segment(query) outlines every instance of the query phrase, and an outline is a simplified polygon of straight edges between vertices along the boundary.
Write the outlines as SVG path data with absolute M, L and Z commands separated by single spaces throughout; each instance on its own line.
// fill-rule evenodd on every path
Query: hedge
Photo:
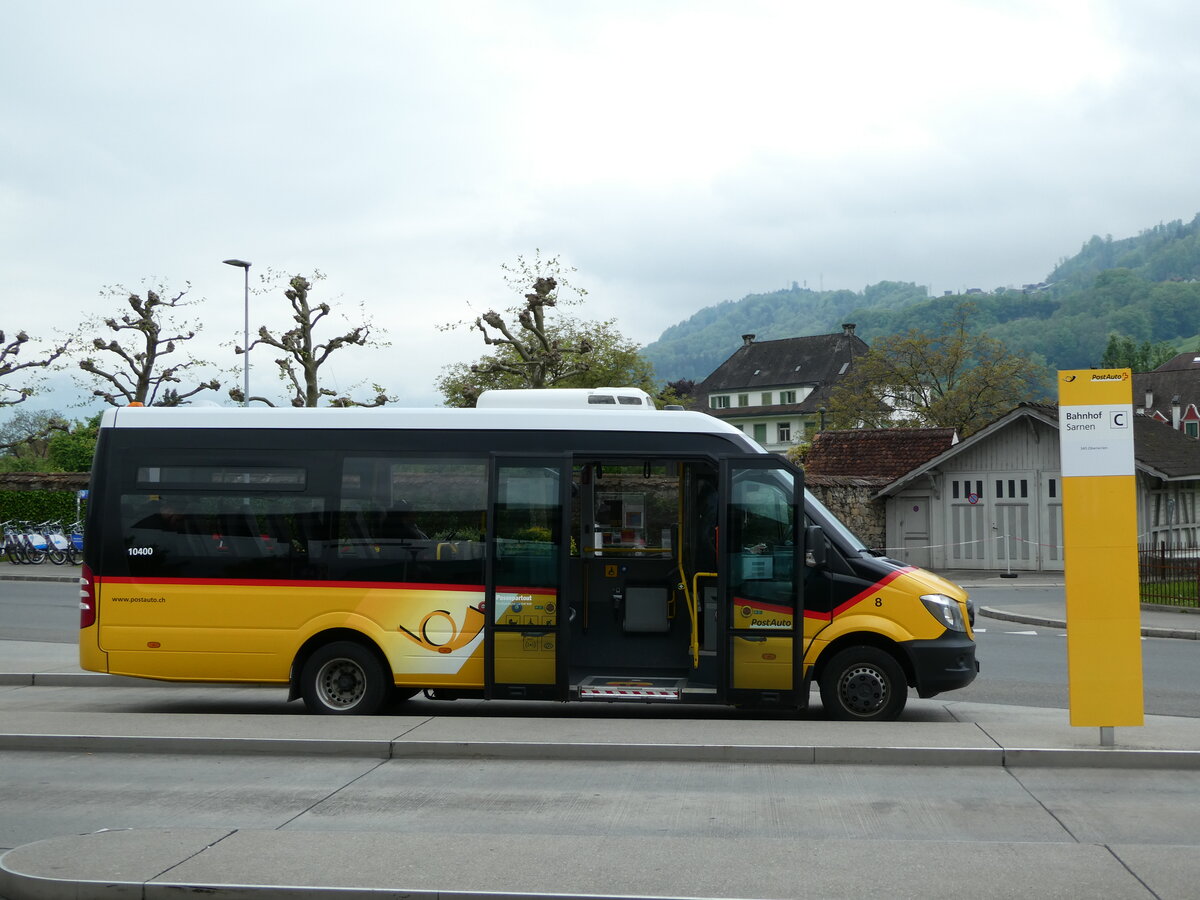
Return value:
M 25 521 L 36 523 L 47 521 L 60 522 L 66 527 L 76 519 L 76 491 L 0 491 L 0 521 Z M 80 516 L 86 513 L 86 500 L 79 505 Z

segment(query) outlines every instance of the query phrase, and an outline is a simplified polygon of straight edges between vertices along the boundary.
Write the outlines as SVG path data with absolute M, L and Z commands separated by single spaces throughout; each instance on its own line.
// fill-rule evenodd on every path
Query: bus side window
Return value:
M 334 519 L 337 527 L 335 556 L 328 561 L 340 575 L 331 573 L 328 577 L 352 577 L 358 580 L 481 585 L 483 581 L 483 541 L 487 491 L 486 460 L 468 458 L 448 459 L 425 456 L 383 455 L 347 455 L 342 462 L 339 504 Z

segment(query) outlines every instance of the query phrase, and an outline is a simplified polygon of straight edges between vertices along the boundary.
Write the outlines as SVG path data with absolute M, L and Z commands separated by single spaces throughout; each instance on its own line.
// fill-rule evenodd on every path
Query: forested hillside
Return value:
M 1099 364 L 1112 333 L 1139 342 L 1170 343 L 1179 351 L 1200 349 L 1200 214 L 1188 224 L 1177 220 L 1126 239 L 1092 237 L 1075 257 L 1061 260 L 1037 289 L 998 289 L 990 293 L 929 297 L 924 287 L 909 283 L 881 282 L 860 291 L 813 291 L 797 286 L 767 294 L 755 294 L 707 308 L 669 329 L 642 351 L 662 380 L 703 379 L 740 345 L 742 333 L 755 333 L 759 341 L 834 332 L 847 322 L 854 322 L 863 339 L 910 330 L 936 331 L 959 303 L 973 303 L 973 324 L 1015 351 L 1035 357 L 1053 369 L 1078 368 Z

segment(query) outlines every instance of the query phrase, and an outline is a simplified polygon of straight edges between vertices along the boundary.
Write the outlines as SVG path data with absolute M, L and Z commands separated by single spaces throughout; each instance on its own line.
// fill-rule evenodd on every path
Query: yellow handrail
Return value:
M 693 660 L 693 668 L 698 668 L 699 656 L 698 615 L 698 580 L 703 577 L 717 578 L 719 573 L 711 572 L 698 572 L 693 575 L 692 593 L 689 602 L 689 612 L 691 613 L 693 626 L 691 647 Z

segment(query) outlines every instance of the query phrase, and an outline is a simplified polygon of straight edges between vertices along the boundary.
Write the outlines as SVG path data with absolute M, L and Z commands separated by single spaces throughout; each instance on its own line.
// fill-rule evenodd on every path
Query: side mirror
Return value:
M 805 527 L 805 546 L 806 558 L 814 567 L 823 568 L 827 563 L 827 540 L 821 527 L 816 525 Z

